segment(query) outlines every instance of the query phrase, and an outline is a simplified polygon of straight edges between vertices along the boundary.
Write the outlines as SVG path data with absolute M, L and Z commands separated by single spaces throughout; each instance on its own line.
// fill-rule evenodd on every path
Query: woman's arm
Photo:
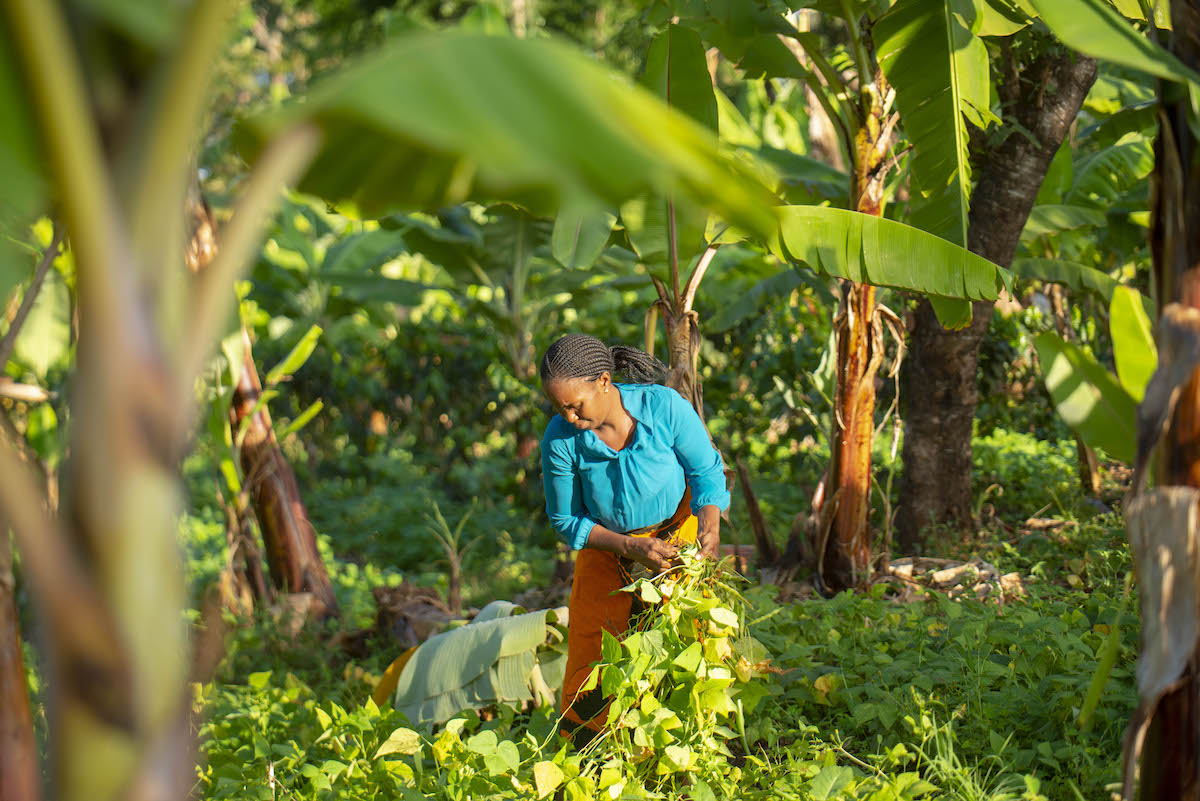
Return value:
M 673 566 L 678 556 L 677 547 L 655 537 L 635 537 L 611 531 L 598 523 L 591 528 L 586 547 L 609 552 L 634 560 L 657 572 L 661 572 Z
M 683 468 L 687 483 L 692 493 L 692 508 L 699 521 L 697 538 L 703 556 L 716 557 L 719 546 L 720 511 L 728 507 L 731 499 L 727 488 L 723 463 L 708 434 L 707 430 L 693 407 L 676 392 L 671 399 L 672 421 L 674 436 L 673 448 Z
M 719 541 L 720 509 L 714 505 L 710 504 L 702 507 L 698 514 L 698 528 L 697 541 L 701 549 L 701 557 L 718 557 Z
M 542 443 L 543 484 L 546 498 L 546 511 L 553 527 L 572 550 L 580 550 L 588 542 L 591 528 L 597 524 L 587 514 L 582 495 L 582 484 L 575 472 L 570 447 L 567 442 L 547 436 Z

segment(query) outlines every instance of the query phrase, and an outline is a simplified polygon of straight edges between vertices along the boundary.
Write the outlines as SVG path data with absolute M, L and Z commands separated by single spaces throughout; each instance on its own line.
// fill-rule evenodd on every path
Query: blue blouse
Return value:
M 616 384 L 625 408 L 635 421 L 635 433 L 628 447 L 618 451 L 605 444 L 592 429 L 580 431 L 557 414 L 548 425 L 541 446 L 546 509 L 553 527 L 574 551 L 584 547 L 596 522 L 613 531 L 623 532 L 656 524 L 674 514 L 686 485 L 691 487 L 693 513 L 710 504 L 726 510 L 730 502 L 721 459 L 696 411 L 678 392 L 665 386 Z

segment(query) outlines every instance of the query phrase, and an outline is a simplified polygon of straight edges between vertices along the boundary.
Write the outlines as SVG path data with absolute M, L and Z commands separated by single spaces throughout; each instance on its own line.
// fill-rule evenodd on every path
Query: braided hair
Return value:
M 608 346 L 596 337 L 582 334 L 569 334 L 558 339 L 545 352 L 540 364 L 540 376 L 543 384 L 553 380 L 568 380 L 582 378 L 594 380 L 604 372 L 619 373 L 634 383 L 644 384 L 657 383 L 667 375 L 669 368 L 653 356 L 635 348 L 620 345 Z

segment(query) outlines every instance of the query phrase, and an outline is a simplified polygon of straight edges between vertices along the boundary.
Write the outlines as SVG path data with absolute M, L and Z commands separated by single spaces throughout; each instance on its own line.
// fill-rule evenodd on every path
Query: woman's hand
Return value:
M 700 555 L 705 558 L 717 558 L 720 544 L 719 536 L 720 510 L 714 505 L 703 506 L 698 515 L 698 525 L 697 542 L 700 547 Z
M 627 537 L 623 555 L 643 565 L 656 573 L 664 571 L 675 565 L 678 559 L 678 547 L 655 537 Z

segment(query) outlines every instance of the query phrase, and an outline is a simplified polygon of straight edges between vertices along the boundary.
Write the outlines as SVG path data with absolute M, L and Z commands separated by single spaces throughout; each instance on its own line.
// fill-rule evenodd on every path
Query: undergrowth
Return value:
M 1121 591 L 1127 556 L 1109 548 L 1113 530 L 1095 525 L 1085 528 L 1059 568 L 1079 567 L 1076 584 L 1033 578 L 1026 597 L 1003 605 L 935 596 L 900 604 L 882 584 L 869 593 L 778 605 L 771 587 L 743 588 L 707 563 L 691 562 L 674 583 L 640 583 L 630 588 L 655 604 L 634 634 L 621 641 L 606 639 L 596 679 L 614 700 L 606 730 L 587 750 L 576 751 L 556 736 L 557 710 L 498 707 L 483 717 L 469 711 L 435 729 L 423 729 L 369 699 L 370 690 L 392 653 L 346 664 L 259 625 L 240 631 L 218 680 L 196 688 L 196 704 L 208 721 L 201 732 L 207 764 L 199 772 L 197 793 L 206 798 L 502 798 L 635 799 L 1056 799 L 1105 797 L 1119 777 L 1120 735 L 1136 700 L 1132 674 L 1136 642 L 1135 599 Z M 1080 726 L 1079 713 L 1112 625 L 1123 622 L 1116 662 L 1090 723 Z M 1033 569 L 1048 563 L 1013 547 L 1007 558 Z

